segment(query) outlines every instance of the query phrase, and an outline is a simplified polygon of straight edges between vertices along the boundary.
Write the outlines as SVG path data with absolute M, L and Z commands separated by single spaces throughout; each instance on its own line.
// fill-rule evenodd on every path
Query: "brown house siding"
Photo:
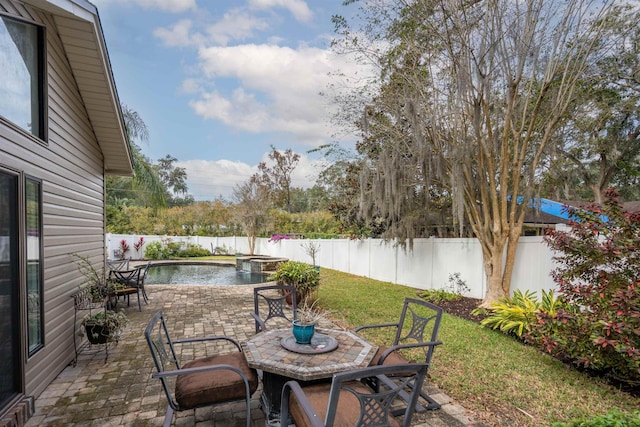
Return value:
M 70 296 L 83 281 L 69 253 L 75 252 L 90 256 L 94 262 L 102 262 L 104 257 L 104 161 L 85 108 L 52 17 L 48 13 L 8 0 L 0 0 L 0 12 L 30 20 L 45 27 L 47 71 L 48 139 L 46 146 L 0 120 L 0 164 L 42 180 L 43 200 L 45 347 L 25 362 L 25 394 L 38 396 L 74 357 L 73 342 L 73 305 Z

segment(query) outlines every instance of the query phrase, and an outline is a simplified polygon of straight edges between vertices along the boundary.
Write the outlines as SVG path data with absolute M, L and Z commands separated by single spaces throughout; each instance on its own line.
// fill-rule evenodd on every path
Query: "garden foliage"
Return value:
M 296 297 L 300 305 L 304 303 L 308 297 L 312 296 L 320 284 L 320 274 L 318 270 L 309 264 L 301 262 L 289 260 L 278 265 L 276 272 L 268 277 L 269 281 L 276 281 L 278 284 L 292 286 L 296 289 Z
M 599 415 L 589 418 L 577 419 L 566 423 L 562 422 L 557 422 L 552 425 L 554 427 L 629 427 L 640 427 L 640 411 L 628 414 L 615 410 L 603 415 Z
M 466 281 L 462 279 L 460 273 L 456 272 L 456 273 L 449 274 L 448 283 L 443 288 L 437 289 L 429 289 L 421 291 L 418 295 L 425 300 L 437 304 L 447 301 L 459 301 L 463 298 L 464 294 L 470 291 L 469 287 L 467 286 Z
M 602 206 L 592 205 L 585 209 L 568 209 L 572 219 L 570 231 L 551 231 L 544 240 L 559 254 L 554 258 L 560 265 L 552 274 L 564 299 L 573 309 L 558 309 L 556 313 L 541 312 L 536 326 L 528 336 L 528 340 L 561 359 L 630 384 L 640 385 L 640 212 L 630 213 L 623 210 L 616 192 L 611 189 L 606 192 L 605 201 Z
M 168 239 L 161 241 L 154 241 L 149 243 L 145 251 L 145 257 L 152 260 L 180 258 L 185 257 L 197 257 L 210 256 L 211 252 L 201 246 L 187 243 L 185 247 L 183 247 L 184 244 L 180 242 L 174 242 Z
M 540 313 L 549 313 L 554 316 L 559 307 L 563 306 L 563 299 L 555 297 L 553 290 L 547 292 L 542 290 L 542 302 L 538 301 L 535 292 L 529 290 L 524 292 L 518 289 L 514 293 L 512 297 L 508 297 L 502 298 L 499 302 L 491 304 L 489 309 L 490 315 L 481 321 L 481 325 L 499 330 L 506 334 L 512 334 L 521 339 L 525 333 L 530 332 L 535 326 Z

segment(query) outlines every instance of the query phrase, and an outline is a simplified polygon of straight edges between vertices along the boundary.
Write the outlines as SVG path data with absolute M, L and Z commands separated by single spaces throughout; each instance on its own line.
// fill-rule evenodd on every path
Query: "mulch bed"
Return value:
M 435 304 L 441 307 L 447 313 L 454 316 L 478 323 L 486 316 L 482 315 L 473 315 L 472 312 L 474 310 L 481 304 L 482 300 L 467 297 L 463 297 L 457 301 L 441 301 Z

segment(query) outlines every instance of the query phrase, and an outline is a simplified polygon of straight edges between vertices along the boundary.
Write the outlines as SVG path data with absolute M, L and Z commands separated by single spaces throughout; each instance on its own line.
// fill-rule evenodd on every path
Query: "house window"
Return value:
M 45 139 L 44 89 L 44 32 L 42 27 L 0 15 L 0 80 L 0 116 L 6 119 L 40 139 Z
M 26 233 L 27 271 L 26 270 L 27 293 L 28 349 L 30 356 L 44 346 L 43 311 L 43 256 L 42 233 L 42 202 L 41 181 L 31 178 L 27 178 L 25 188 Z

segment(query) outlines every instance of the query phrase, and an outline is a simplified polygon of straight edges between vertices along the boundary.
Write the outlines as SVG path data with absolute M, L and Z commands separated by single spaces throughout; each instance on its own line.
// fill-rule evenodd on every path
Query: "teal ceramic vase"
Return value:
M 297 343 L 300 344 L 309 344 L 315 332 L 315 324 L 301 324 L 299 320 L 293 320 L 293 334 Z

